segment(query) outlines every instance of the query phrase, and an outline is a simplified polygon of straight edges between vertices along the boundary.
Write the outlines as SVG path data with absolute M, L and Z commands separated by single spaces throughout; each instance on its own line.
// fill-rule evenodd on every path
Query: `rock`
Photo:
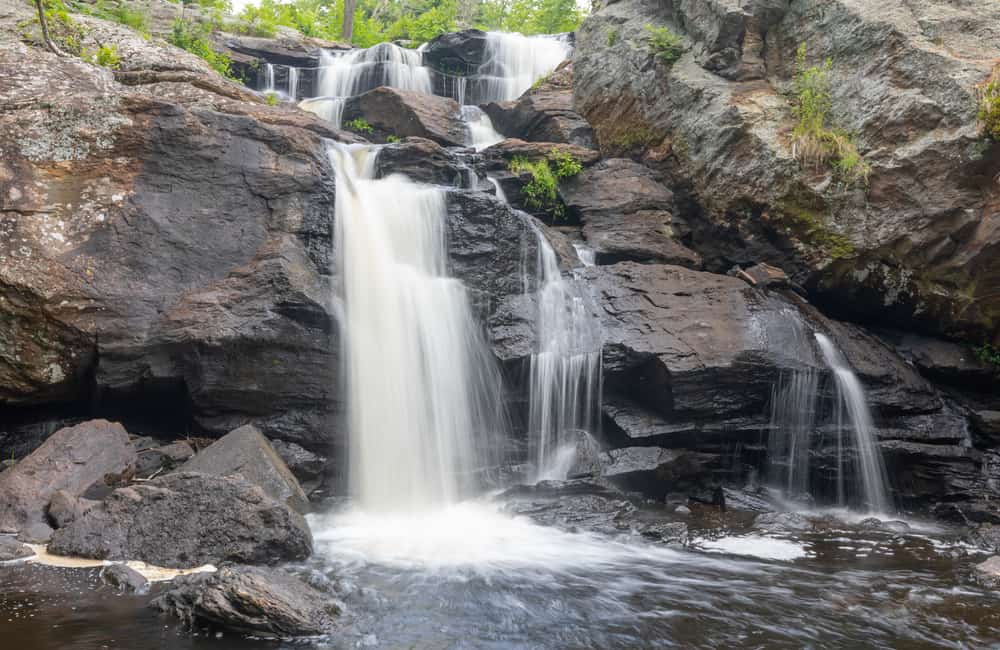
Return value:
M 739 490 L 724 488 L 725 503 L 727 511 L 738 511 L 762 513 L 767 513 L 774 512 L 775 506 L 769 498 L 770 494 L 766 489 L 762 488 L 755 490 L 743 489 L 745 490 Z
M 989 391 L 996 386 L 1000 386 L 1000 372 L 996 367 L 977 358 L 971 346 L 915 334 L 887 331 L 880 333 L 896 350 L 902 356 L 913 363 L 924 375 L 934 380 L 973 390 Z
M 20 542 L 10 537 L 4 536 L 0 536 L 0 563 L 11 562 L 33 556 L 35 553 L 31 549 Z
M 595 252 L 597 264 L 611 264 L 625 260 L 674 264 L 697 268 L 701 266 L 701 258 L 678 241 L 688 232 L 685 222 L 673 217 L 674 206 L 672 192 L 654 179 L 652 171 L 628 159 L 603 160 L 561 183 L 560 191 L 567 208 L 582 221 L 585 241 Z
M 543 525 L 553 525 L 574 531 L 583 530 L 612 534 L 628 530 L 636 508 L 618 492 L 603 483 L 586 480 L 542 481 L 533 486 L 520 486 L 507 491 L 500 497 L 506 500 L 505 511 L 526 516 Z
M 745 269 L 737 268 L 733 275 L 745 281 L 752 286 L 776 290 L 792 288 L 793 284 L 787 275 L 782 269 L 763 263 L 759 263 Z
M 790 512 L 768 512 L 757 515 L 754 521 L 754 527 L 762 531 L 770 533 L 783 533 L 804 532 L 812 529 L 813 525 L 806 517 L 798 513 Z
M 600 443 L 590 434 L 585 431 L 570 432 L 571 442 L 574 446 L 574 458 L 567 471 L 567 478 L 570 479 L 602 476 L 602 451 Z
M 333 242 L 329 219 L 334 203 L 334 178 L 323 140 L 346 138 L 311 113 L 267 104 L 251 90 L 223 80 L 198 57 L 97 18 L 129 68 L 116 72 L 25 46 L 10 23 L 34 18 L 30 5 L 0 17 L 0 66 L 7 72 L 0 100 L 8 108 L 0 116 L 5 202 L 0 229 L 0 294 L 7 317 L 0 331 L 10 361 L 0 365 L 0 401 L 5 409 L 46 405 L 97 412 L 164 413 L 156 419 L 169 435 L 189 427 L 220 434 L 251 421 L 270 435 L 326 450 L 339 433 L 331 428 L 337 393 L 334 330 L 329 283 Z
M 530 141 L 567 143 L 589 148 L 595 148 L 592 127 L 573 109 L 572 86 L 572 62 L 564 62 L 537 86 L 528 90 L 515 102 L 492 102 L 482 107 L 498 131 L 505 136 Z
M 123 564 L 113 564 L 102 569 L 100 575 L 101 580 L 106 584 L 121 592 L 128 593 L 143 594 L 148 593 L 150 586 L 149 581 L 141 574 L 137 571 Z
M 568 144 L 541 142 L 528 142 L 513 138 L 508 138 L 483 150 L 482 154 L 486 159 L 487 168 L 491 170 L 506 170 L 509 162 L 515 158 L 523 158 L 530 161 L 534 161 L 549 157 L 554 152 L 558 152 L 568 154 L 585 166 L 596 163 L 601 156 L 598 152 L 579 146 Z
M 53 533 L 53 529 L 48 523 L 32 521 L 22 527 L 17 536 L 18 541 L 30 544 L 45 544 L 49 542 Z
M 1000 556 L 993 556 L 982 562 L 974 566 L 976 580 L 985 587 L 994 588 L 1000 585 Z
M 235 565 L 222 567 L 217 572 L 196 574 L 175 578 L 172 589 L 150 603 L 151 607 L 179 618 L 188 624 L 201 623 L 215 624 L 258 635 L 285 637 L 319 635 L 330 631 L 340 611 L 330 598 L 286 572 L 276 569 Z
M 308 499 L 295 477 L 258 429 L 252 425 L 246 425 L 229 433 L 198 454 L 182 466 L 178 471 L 227 476 L 239 475 L 251 483 L 260 487 L 266 495 L 300 512 L 305 512 L 309 509 Z
M 604 155 L 639 155 L 676 187 L 686 187 L 693 216 L 691 246 L 714 271 L 761 261 L 780 267 L 833 312 L 863 321 L 902 323 L 960 340 L 995 340 L 1000 304 L 998 267 L 993 261 L 1000 241 L 998 145 L 985 141 L 976 118 L 976 89 L 990 76 L 1000 55 L 1000 7 L 989 0 L 975 0 L 959 5 L 934 0 L 921 4 L 918 20 L 906 0 L 893 0 L 860 8 L 853 0 L 808 0 L 792 3 L 678 2 L 667 7 L 647 0 L 619 0 L 591 14 L 578 31 L 573 58 L 574 107 L 591 125 Z M 853 140 L 871 168 L 865 183 L 842 183 L 830 165 L 801 164 L 787 135 L 795 124 L 791 90 L 797 48 L 805 42 L 808 66 L 830 61 L 831 124 L 855 135 Z M 668 26 L 682 37 L 686 53 L 671 66 L 654 59 L 645 26 Z
M 393 173 L 400 173 L 417 182 L 462 188 L 473 187 L 478 184 L 477 172 L 453 152 L 430 140 L 418 137 L 410 137 L 400 142 L 386 145 L 380 151 L 376 160 L 376 173 L 380 178 Z
M 343 108 L 342 123 L 346 124 L 352 120 L 363 119 L 372 127 L 373 132 L 361 134 L 377 142 L 385 142 L 389 135 L 401 138 L 414 136 L 429 139 L 445 146 L 464 146 L 467 139 L 467 128 L 460 118 L 458 103 L 451 99 L 416 92 L 385 87 L 380 87 L 348 99 Z
M 970 420 L 972 424 L 972 428 L 978 443 L 987 447 L 992 447 L 1000 445 L 1000 411 L 992 410 L 981 410 L 972 412 Z
M 980 524 L 973 529 L 969 536 L 970 542 L 982 548 L 991 553 L 1000 553 L 1000 525 L 992 524 Z
M 159 477 L 148 482 L 115 490 L 103 503 L 53 535 L 49 550 L 55 554 L 114 560 L 139 560 L 162 567 L 183 568 L 227 561 L 260 564 L 305 559 L 312 551 L 312 537 L 302 515 L 266 495 L 262 489 L 241 478 L 182 472 Z
M 49 503 L 47 511 L 49 519 L 56 529 L 65 527 L 99 504 L 99 501 L 74 496 L 65 490 L 60 490 L 55 493 Z
M 0 462 L 0 473 L 4 472 L 3 471 L 13 467 L 17 465 L 17 460 L 12 458 L 8 458 Z
M 673 512 L 678 515 L 683 516 L 691 515 L 691 511 L 689 507 L 684 505 L 679 505 L 681 506 L 676 507 Z
M 231 69 L 236 76 L 242 78 L 249 87 L 260 89 L 264 88 L 263 70 L 265 64 L 273 64 L 274 82 L 276 88 L 289 89 L 288 68 L 298 68 L 298 85 L 295 99 L 319 96 L 318 72 L 322 50 L 349 50 L 349 45 L 308 37 L 296 36 L 280 33 L 275 38 L 266 38 L 220 32 L 213 32 L 212 37 L 215 44 L 231 58 Z
M 689 537 L 687 524 L 680 522 L 663 522 L 641 525 L 638 528 L 639 532 L 645 537 L 651 538 L 667 544 L 685 544 Z
M 194 450 L 187 441 L 178 441 L 168 445 L 147 447 L 138 451 L 138 461 L 135 474 L 140 477 L 145 478 L 164 470 L 170 470 L 182 464 L 194 455 Z
M 484 31 L 476 29 L 468 29 L 462 31 L 442 34 L 428 42 L 423 55 L 424 64 L 431 67 L 440 72 L 452 75 L 468 76 L 476 73 L 487 57 L 487 35 Z
M 321 480 L 325 475 L 327 464 L 327 459 L 311 452 L 294 443 L 279 440 L 275 440 L 270 443 L 273 449 L 296 478 L 301 482 Z
M 668 491 L 676 491 L 687 486 L 696 486 L 711 480 L 708 467 L 715 460 L 714 456 L 681 450 L 673 450 L 656 447 L 630 447 L 621 449 L 613 449 L 606 453 L 602 477 L 626 489 L 639 491 L 652 498 L 662 499 Z
M 89 487 L 110 474 L 120 474 L 135 463 L 135 452 L 129 444 L 128 434 L 121 425 L 103 420 L 93 420 L 55 432 L 44 444 L 13 467 L 0 474 L 0 532 L 15 532 L 45 525 L 47 506 L 57 492 L 64 491 L 71 496 L 79 496 Z M 42 535 L 37 531 L 32 535 L 37 538 Z

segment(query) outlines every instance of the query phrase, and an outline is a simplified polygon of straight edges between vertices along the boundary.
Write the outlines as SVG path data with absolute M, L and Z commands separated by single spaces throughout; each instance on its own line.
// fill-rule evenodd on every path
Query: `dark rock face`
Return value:
M 593 125 L 602 152 L 640 154 L 677 187 L 682 186 L 699 211 L 692 246 L 715 271 L 764 260 L 785 270 L 830 308 L 862 320 L 908 321 L 930 331 L 965 340 L 995 340 L 1000 313 L 998 249 L 1000 245 L 1000 187 L 993 180 L 1000 168 L 1000 149 L 983 138 L 976 122 L 975 87 L 989 77 L 1000 54 L 1000 8 L 988 0 L 960 4 L 934 0 L 921 3 L 922 20 L 915 20 L 907 1 L 895 0 L 861 8 L 852 2 L 811 0 L 789 3 L 655 2 L 651 0 L 624 0 L 608 4 L 588 18 L 578 32 L 573 59 L 575 109 Z M 794 72 L 795 50 L 805 42 L 810 66 L 831 58 L 832 123 L 852 133 L 872 169 L 866 186 L 839 183 L 828 166 L 804 166 L 795 157 L 787 134 L 795 122 L 786 93 Z M 687 53 L 671 67 L 657 61 L 649 46 L 645 25 L 666 25 L 684 38 Z M 613 29 L 618 45 L 608 43 Z
M 236 76 L 244 80 L 247 85 L 253 88 L 262 89 L 264 85 L 263 72 L 264 64 L 273 64 L 274 68 L 274 79 L 276 88 L 286 91 L 289 87 L 289 68 L 298 68 L 298 92 L 293 100 L 320 95 L 318 84 L 318 69 L 322 50 L 346 50 L 351 46 L 308 37 L 293 38 L 284 33 L 274 38 L 264 38 L 218 32 L 212 35 L 216 45 L 230 56 L 232 63 L 231 68 Z
M 572 63 L 566 62 L 553 71 L 537 88 L 530 89 L 514 102 L 491 103 L 483 107 L 498 131 L 506 136 L 531 141 L 566 143 L 591 148 L 595 146 L 592 127 L 573 109 L 572 86 Z
M 710 467 L 716 460 L 716 456 L 683 450 L 674 450 L 656 447 L 630 447 L 618 449 L 613 449 L 608 452 L 602 474 L 604 478 L 625 489 L 638 491 L 653 498 L 662 499 L 670 491 L 689 489 L 697 490 L 702 483 L 710 483 Z
M 46 526 L 46 509 L 53 497 L 62 490 L 71 498 L 80 496 L 88 487 L 110 475 L 122 474 L 136 462 L 135 452 L 129 444 L 128 434 L 120 424 L 98 419 L 56 432 L 38 449 L 15 466 L 0 474 L 0 532 L 15 532 L 25 530 L 33 526 Z
M 306 512 L 309 506 L 307 497 L 293 474 L 257 428 L 251 425 L 246 425 L 229 433 L 199 453 L 180 468 L 179 472 L 191 472 L 221 476 L 239 476 L 262 489 L 267 496 L 286 505 L 299 512 Z
M 401 138 L 414 136 L 428 139 L 446 146 L 463 146 L 467 138 L 467 130 L 459 115 L 459 104 L 452 99 L 386 87 L 380 87 L 349 99 L 345 104 L 342 116 L 343 123 L 360 118 L 366 120 L 373 129 L 372 134 L 364 134 L 377 142 L 385 142 L 389 135 Z
M 0 67 L 5 79 L 0 102 L 11 108 L 0 115 L 5 200 L 0 226 L 0 293 L 6 313 L 0 329 L 0 402 L 5 406 L 96 404 L 97 413 L 144 411 L 164 403 L 177 424 L 219 434 L 251 421 L 269 435 L 326 450 L 336 428 L 333 329 L 329 295 L 334 179 L 321 138 L 342 138 L 313 115 L 289 108 L 268 106 L 254 94 L 211 73 L 198 57 L 142 39 L 126 28 L 95 19 L 105 43 L 116 44 L 128 66 L 114 81 L 109 71 L 26 47 L 1 29 Z M 96 387 L 95 403 L 89 400 L 91 381 Z
M 280 637 L 319 635 L 330 631 L 340 611 L 336 604 L 321 592 L 282 570 L 257 567 L 234 565 L 220 568 L 217 572 L 196 574 L 175 578 L 173 588 L 150 603 L 151 607 L 179 618 L 189 624 L 197 622 L 215 624 L 245 632 Z
M 561 184 L 560 191 L 567 207 L 579 218 L 583 225 L 582 231 L 585 241 L 594 250 L 597 264 L 611 264 L 625 260 L 674 264 L 697 268 L 701 266 L 701 258 L 678 241 L 690 231 L 684 221 L 674 217 L 673 193 L 654 179 L 653 171 L 628 159 L 607 159 L 589 167 Z
M 327 466 L 327 459 L 319 455 L 309 451 L 296 444 L 278 440 L 271 442 L 271 446 L 295 477 L 303 484 L 314 484 L 322 480 Z
M 452 150 L 446 149 L 432 140 L 418 137 L 408 137 L 403 142 L 390 144 L 381 149 L 376 160 L 377 177 L 382 177 L 395 173 L 403 174 L 416 182 L 464 188 L 469 187 L 476 172 Z
M 142 594 L 149 592 L 150 583 L 144 576 L 137 571 L 123 564 L 116 564 L 105 567 L 101 572 L 100 577 L 104 583 L 120 592 Z
M 116 490 L 103 503 L 53 535 L 49 550 L 56 554 L 115 560 L 138 560 L 164 567 L 182 568 L 229 561 L 257 564 L 271 564 L 283 561 L 305 559 L 312 551 L 312 539 L 307 525 L 301 515 L 269 497 L 258 487 L 238 477 L 224 477 L 185 472 L 160 477 L 146 483 Z
M 485 62 L 487 56 L 486 47 L 487 34 L 479 29 L 470 29 L 458 32 L 443 34 L 430 41 L 424 51 L 424 64 L 444 73 L 463 76 L 473 74 L 478 71 L 479 66 Z

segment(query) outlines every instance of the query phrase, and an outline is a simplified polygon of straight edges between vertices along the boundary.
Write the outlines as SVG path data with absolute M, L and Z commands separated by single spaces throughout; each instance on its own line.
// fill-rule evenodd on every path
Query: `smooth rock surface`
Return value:
M 343 108 L 342 123 L 346 125 L 350 120 L 363 119 L 374 129 L 371 133 L 363 132 L 359 134 L 376 142 L 385 142 L 390 135 L 399 138 L 415 136 L 428 139 L 446 146 L 462 146 L 466 143 L 467 130 L 459 115 L 459 104 L 452 99 L 386 87 L 380 87 L 347 100 Z

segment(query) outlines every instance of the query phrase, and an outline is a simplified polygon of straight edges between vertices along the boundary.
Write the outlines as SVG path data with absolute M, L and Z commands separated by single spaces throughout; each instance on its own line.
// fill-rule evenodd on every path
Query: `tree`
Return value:
M 352 40 L 353 34 L 354 15 L 356 7 L 356 0 L 344 0 L 344 9 L 342 33 L 342 39 L 349 44 Z
M 63 56 L 62 51 L 55 45 L 50 36 L 49 32 L 44 8 L 41 0 L 33 0 L 38 13 L 41 30 L 44 42 L 48 49 L 58 56 Z

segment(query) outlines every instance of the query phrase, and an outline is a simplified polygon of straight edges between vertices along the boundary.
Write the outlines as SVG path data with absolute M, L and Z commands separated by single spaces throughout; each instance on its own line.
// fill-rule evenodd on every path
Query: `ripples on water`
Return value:
M 572 533 L 503 514 L 492 505 L 466 503 L 426 516 L 375 516 L 354 510 L 309 518 L 316 536 L 316 556 L 296 569 L 315 583 L 326 583 L 347 605 L 348 613 L 336 638 L 293 643 L 242 639 L 229 632 L 216 639 L 212 630 L 194 637 L 144 607 L 147 598 L 121 597 L 97 588 L 97 572 L 24 566 L 0 568 L 0 633 L 18 649 L 65 648 L 289 648 L 316 647 L 455 648 L 820 647 L 953 648 L 988 647 L 1000 642 L 1000 614 L 994 594 L 973 584 L 968 573 L 977 557 L 927 536 L 830 531 L 780 539 L 759 535 L 700 540 L 701 551 L 680 550 L 626 536 L 615 538 L 584 532 Z

